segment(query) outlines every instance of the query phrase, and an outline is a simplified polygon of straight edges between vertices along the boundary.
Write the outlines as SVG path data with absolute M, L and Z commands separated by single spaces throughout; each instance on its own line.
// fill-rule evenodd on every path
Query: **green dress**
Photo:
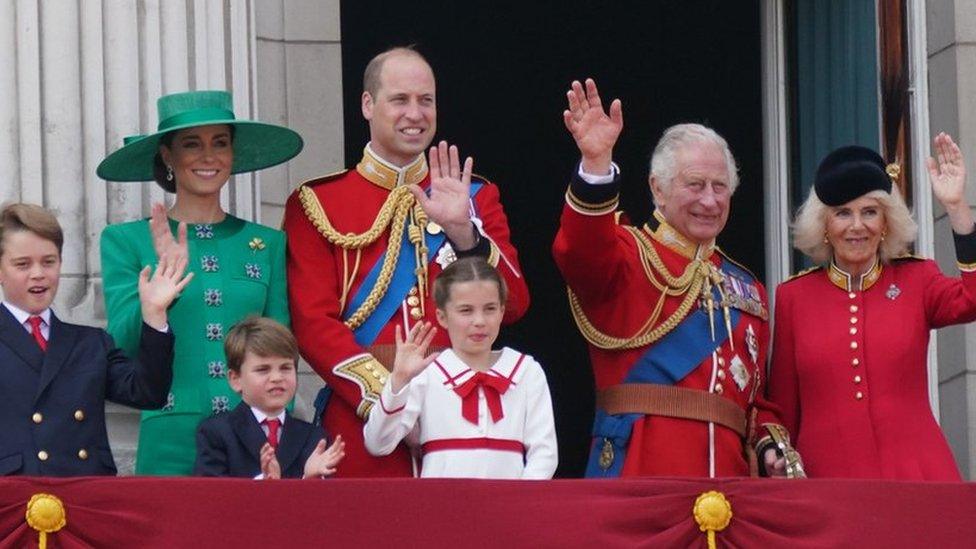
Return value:
M 189 271 L 195 272 L 194 278 L 169 308 L 168 321 L 175 338 L 172 387 L 165 407 L 158 411 L 142 411 L 135 473 L 157 475 L 190 475 L 195 458 L 195 432 L 199 422 L 212 414 L 225 413 L 233 409 L 241 399 L 227 383 L 223 337 L 234 324 L 249 315 L 267 316 L 289 325 L 285 267 L 285 236 L 282 232 L 229 215 L 219 224 L 188 225 Z M 148 221 L 144 220 L 107 226 L 101 236 L 101 253 L 104 291 L 109 332 L 121 348 L 136 357 L 142 320 L 138 289 L 138 274 L 143 267 L 157 263 Z M 176 233 L 177 223 L 170 220 L 171 230 Z

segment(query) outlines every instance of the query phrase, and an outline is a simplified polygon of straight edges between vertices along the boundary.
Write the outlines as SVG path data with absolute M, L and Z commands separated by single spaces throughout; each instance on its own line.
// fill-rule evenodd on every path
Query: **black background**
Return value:
M 579 476 L 584 470 L 593 405 L 593 380 L 584 343 L 569 314 L 563 282 L 550 256 L 563 202 L 563 193 L 579 155 L 562 122 L 566 91 L 572 79 L 595 78 L 606 105 L 612 97 L 622 99 L 625 126 L 614 156 L 624 175 L 621 205 L 635 223 L 642 223 L 650 215 L 651 201 L 646 182 L 650 149 L 665 128 L 679 122 L 704 122 L 726 137 L 739 163 L 741 183 L 734 197 L 730 222 L 718 240 L 723 249 L 762 278 L 764 272 L 762 162 L 760 23 L 759 2 L 707 0 L 672 2 L 528 2 L 351 0 L 341 3 L 346 166 L 354 167 L 368 138 L 368 128 L 361 115 L 362 72 L 371 57 L 389 47 L 412 44 L 429 60 L 437 77 L 438 135 L 475 159 L 475 172 L 498 184 L 533 302 L 523 321 L 504 330 L 500 342 L 535 356 L 545 367 L 553 395 L 560 449 L 559 477 Z

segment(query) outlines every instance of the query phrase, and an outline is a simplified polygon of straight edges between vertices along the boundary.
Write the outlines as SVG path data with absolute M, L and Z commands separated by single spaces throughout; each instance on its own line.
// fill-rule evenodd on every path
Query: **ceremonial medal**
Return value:
M 614 450 L 610 439 L 604 437 L 603 446 L 600 453 L 599 462 L 600 467 L 604 470 L 608 470 L 612 466 L 614 459 Z
M 438 251 L 435 261 L 444 269 L 458 258 L 449 242 L 445 242 Z
M 891 284 L 887 290 L 885 294 L 888 299 L 893 300 L 897 298 L 900 295 L 901 291 L 895 284 Z
M 747 328 L 745 336 L 748 351 L 754 364 L 757 364 L 758 358 L 758 339 L 754 331 L 752 324 L 750 323 Z
M 740 391 L 743 391 L 749 383 L 751 377 L 742 360 L 735 354 L 730 362 L 729 371 L 731 372 L 733 380 Z
M 429 220 L 426 226 L 426 231 L 431 235 L 436 235 L 442 233 L 442 228 L 438 223 Z

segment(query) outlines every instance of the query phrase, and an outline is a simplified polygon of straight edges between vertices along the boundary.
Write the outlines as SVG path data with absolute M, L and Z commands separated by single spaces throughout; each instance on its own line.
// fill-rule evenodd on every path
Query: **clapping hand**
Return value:
M 396 325 L 396 354 L 393 369 L 390 376 L 391 388 L 397 394 L 407 383 L 419 374 L 437 358 L 437 352 L 427 357 L 427 350 L 437 330 L 429 321 L 415 324 L 404 339 L 401 326 Z
M 177 231 L 178 235 L 175 239 L 170 229 L 165 206 L 160 203 L 154 203 L 149 223 L 154 249 L 158 258 L 165 256 L 188 260 L 187 226 L 185 222 L 180 222 Z
M 260 449 L 260 463 L 263 479 L 268 480 L 277 480 L 281 478 L 281 472 L 280 465 L 276 457 L 275 451 L 271 444 L 266 442 Z
M 167 309 L 174 300 L 193 278 L 193 272 L 183 276 L 188 260 L 184 257 L 176 257 L 172 255 L 163 255 L 160 259 L 154 272 L 150 275 L 151 267 L 147 266 L 139 273 L 138 290 L 143 321 L 150 326 L 158 330 L 162 329 L 167 323 Z
M 594 80 L 586 78 L 585 87 L 578 81 L 573 81 L 570 89 L 567 93 L 568 109 L 563 112 L 564 122 L 567 129 L 573 137 L 582 155 L 582 168 L 584 172 L 596 175 L 609 175 L 612 158 L 612 150 L 623 127 L 622 106 L 620 99 L 612 100 L 608 114 L 604 111 L 601 99 Z
M 973 219 L 968 205 L 965 200 L 965 188 L 966 170 L 963 156 L 960 149 L 950 136 L 943 132 L 937 135 L 934 140 L 934 150 L 936 158 L 928 157 L 927 163 L 933 194 L 946 210 L 954 231 L 960 234 L 967 234 L 973 231 Z
M 326 443 L 325 439 L 320 440 L 316 447 L 305 463 L 303 478 L 322 478 L 335 473 L 337 464 L 343 459 L 345 443 L 342 439 L 341 435 L 337 435 L 333 443 L 326 450 Z
M 430 219 L 442 227 L 447 237 L 458 250 L 467 250 L 474 247 L 477 243 L 470 215 L 470 189 L 473 160 L 470 156 L 466 158 L 462 170 L 457 147 L 442 140 L 438 145 L 432 146 L 429 151 L 430 197 L 417 185 L 410 186 L 410 190 Z

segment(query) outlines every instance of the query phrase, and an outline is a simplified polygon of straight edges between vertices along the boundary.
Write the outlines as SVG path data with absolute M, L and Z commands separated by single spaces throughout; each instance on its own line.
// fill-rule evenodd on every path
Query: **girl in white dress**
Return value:
M 506 286 L 495 269 L 479 256 L 456 260 L 437 277 L 433 288 L 439 325 L 448 331 L 452 348 L 428 356 L 427 351 L 437 329 L 428 322 L 415 323 L 404 336 L 400 325 L 396 329 L 396 355 L 394 367 L 364 427 L 365 447 L 375 456 L 388 455 L 403 439 L 421 459 L 420 476 L 503 479 L 551 479 L 559 462 L 550 394 L 543 369 L 532 357 L 509 348 L 492 351 L 504 313 Z

